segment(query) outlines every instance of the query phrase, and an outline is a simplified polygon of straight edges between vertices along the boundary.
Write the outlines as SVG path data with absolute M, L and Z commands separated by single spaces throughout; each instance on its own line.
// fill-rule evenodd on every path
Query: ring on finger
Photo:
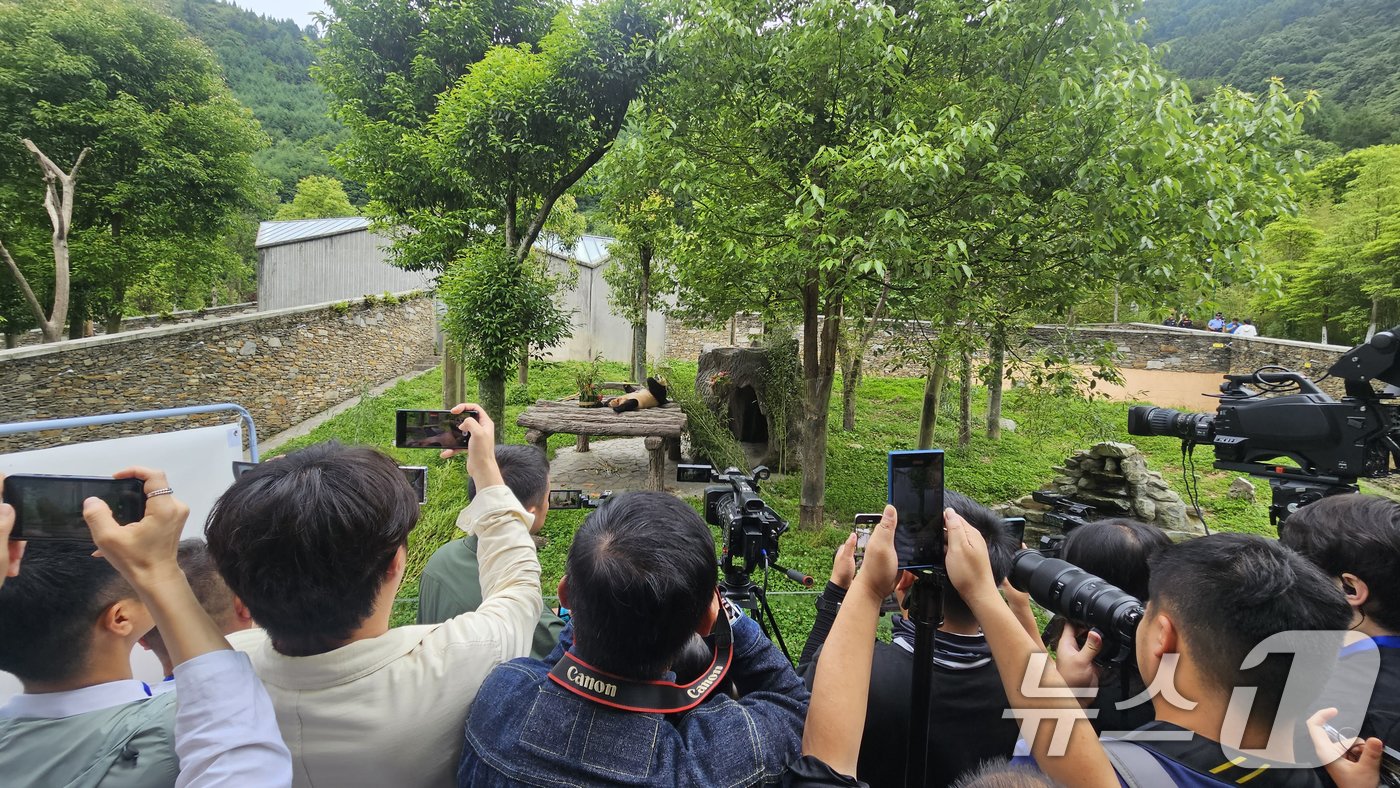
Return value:
M 147 499 L 152 499 L 156 497 L 167 495 L 173 495 L 173 488 L 165 487 L 150 492 L 146 494 Z

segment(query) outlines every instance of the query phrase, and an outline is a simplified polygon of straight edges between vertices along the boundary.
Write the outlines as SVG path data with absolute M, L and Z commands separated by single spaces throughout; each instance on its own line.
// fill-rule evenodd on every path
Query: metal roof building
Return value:
M 388 263 L 389 239 L 370 232 L 368 219 L 361 217 L 260 222 L 255 244 L 258 254 L 258 302 L 260 310 L 270 310 L 359 298 L 364 296 L 431 288 L 431 274 L 405 271 Z

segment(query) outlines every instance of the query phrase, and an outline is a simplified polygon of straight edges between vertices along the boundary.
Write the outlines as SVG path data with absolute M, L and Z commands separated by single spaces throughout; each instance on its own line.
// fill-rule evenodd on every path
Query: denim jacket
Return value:
M 545 660 L 516 659 L 497 667 L 484 682 L 469 712 L 463 756 L 457 775 L 457 786 L 483 788 L 524 784 L 536 786 L 694 786 L 698 788 L 733 788 L 777 782 L 785 767 L 800 755 L 802 731 L 810 695 L 784 655 L 763 635 L 755 621 L 742 616 L 733 626 L 735 653 L 728 677 L 739 691 L 740 700 L 718 694 L 690 712 L 672 715 L 618 711 L 567 692 L 547 678 L 549 671 L 573 642 L 572 624 L 562 633 L 559 647 Z

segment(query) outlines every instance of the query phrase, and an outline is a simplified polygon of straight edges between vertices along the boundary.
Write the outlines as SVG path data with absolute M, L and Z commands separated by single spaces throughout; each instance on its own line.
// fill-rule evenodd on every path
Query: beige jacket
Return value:
M 404 626 L 317 656 L 290 657 L 275 653 L 265 632 L 255 629 L 228 636 L 234 648 L 246 652 L 271 697 L 281 732 L 292 756 L 294 787 L 389 786 L 396 788 L 454 785 L 468 708 L 487 674 L 498 664 L 529 653 L 542 605 L 538 557 L 526 525 L 530 518 L 506 486 L 486 487 L 458 517 L 458 527 L 479 537 L 480 578 L 484 600 L 478 609 L 436 625 Z

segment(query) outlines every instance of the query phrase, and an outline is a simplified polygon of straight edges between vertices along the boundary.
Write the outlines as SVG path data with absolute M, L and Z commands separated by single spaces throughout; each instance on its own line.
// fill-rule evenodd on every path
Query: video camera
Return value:
M 596 509 L 613 494 L 610 489 L 601 493 L 586 493 L 578 489 L 549 490 L 549 509 L 580 509 L 585 508 Z
M 1179 436 L 1185 448 L 1209 442 L 1214 447 L 1217 469 L 1240 471 L 1269 480 L 1272 489 L 1271 522 L 1278 524 L 1299 507 L 1329 495 L 1357 491 L 1357 478 L 1388 476 L 1400 463 L 1400 405 L 1394 401 L 1400 394 L 1400 329 L 1399 325 L 1346 352 L 1326 373 L 1345 381 L 1345 395 L 1339 402 L 1302 374 L 1279 367 L 1264 367 L 1246 375 L 1226 375 L 1216 413 L 1189 413 L 1147 405 L 1129 408 L 1128 431 L 1135 436 Z M 1278 464 L 1278 457 L 1297 462 L 1297 468 Z M 1371 381 L 1388 384 L 1377 392 Z
M 1044 490 L 1035 490 L 1031 495 L 1036 502 L 1052 507 L 1044 516 L 1045 525 L 1060 529 L 1061 533 L 1042 535 L 1039 542 L 1039 550 L 1044 556 L 1058 558 L 1062 551 L 1066 535 L 1075 528 L 1102 517 L 1094 506 L 1074 501 L 1069 496 Z
M 770 470 L 760 465 L 749 476 L 732 467 L 720 473 L 711 465 L 682 464 L 677 467 L 677 480 L 681 482 L 714 482 L 704 490 L 704 515 L 706 522 L 720 528 L 723 533 L 723 548 L 721 564 L 727 582 L 737 587 L 750 585 L 750 575 L 757 569 L 775 569 L 799 585 L 812 586 L 811 576 L 779 566 L 779 537 L 789 529 L 788 523 L 763 501 L 759 494 L 759 482 L 770 478 Z
M 1144 605 L 1136 598 L 1101 579 L 1061 559 L 1048 557 L 1035 550 L 1022 550 L 1015 556 L 1009 578 L 1013 586 L 1029 594 L 1042 607 L 1078 625 L 1097 630 L 1103 638 L 1103 645 L 1095 660 L 1102 664 L 1126 662 L 1134 652 L 1136 630 L 1144 615 Z

